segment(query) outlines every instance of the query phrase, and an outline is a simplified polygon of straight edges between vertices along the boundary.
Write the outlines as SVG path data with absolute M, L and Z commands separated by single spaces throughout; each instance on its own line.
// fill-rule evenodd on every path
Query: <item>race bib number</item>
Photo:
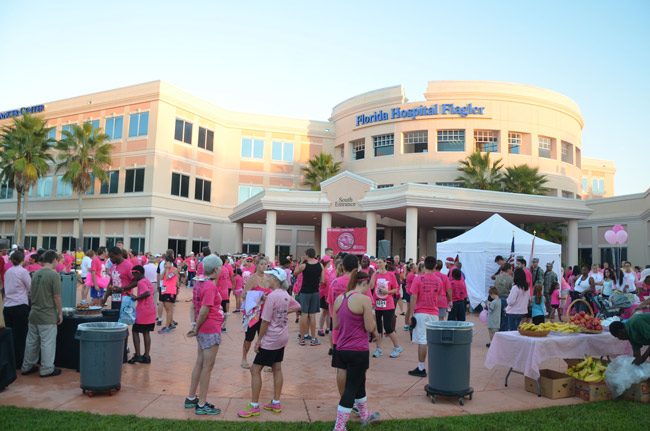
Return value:
M 376 302 L 376 307 L 379 308 L 385 308 L 386 306 L 386 300 L 384 299 L 377 299 Z
M 121 294 L 119 293 L 113 293 L 111 296 L 113 302 L 121 302 Z
M 166 287 L 164 283 L 160 286 L 161 294 L 164 294 L 166 291 Z

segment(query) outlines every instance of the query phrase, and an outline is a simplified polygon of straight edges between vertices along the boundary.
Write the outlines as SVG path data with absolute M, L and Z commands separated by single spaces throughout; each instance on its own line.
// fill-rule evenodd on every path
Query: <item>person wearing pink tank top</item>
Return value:
M 342 262 L 343 274 L 332 281 L 329 287 L 327 300 L 329 309 L 333 310 L 335 301 L 339 296 L 346 292 L 349 283 L 350 273 L 354 270 L 358 269 L 359 261 L 355 255 L 350 254 L 345 256 Z M 339 333 L 338 329 L 332 327 L 330 342 L 331 347 L 329 353 L 333 357 L 333 353 L 336 349 L 337 338 Z M 342 394 L 345 382 L 344 377 L 339 379 L 339 374 L 337 374 L 337 383 L 340 395 Z M 332 367 L 336 368 L 333 358 L 332 363 Z
M 379 412 L 369 413 L 365 386 L 366 380 L 366 372 L 369 367 L 369 357 L 370 359 L 368 332 L 378 337 L 375 318 L 373 316 L 371 299 L 365 295 L 370 286 L 370 278 L 368 274 L 354 269 L 350 274 L 350 280 L 347 288 L 347 292 L 337 297 L 332 310 L 333 328 L 338 329 L 337 346 L 333 356 L 333 364 L 337 369 L 337 384 L 339 371 L 345 374 L 345 382 L 337 410 L 334 431 L 345 431 L 353 407 L 356 407 L 363 426 L 379 419 Z

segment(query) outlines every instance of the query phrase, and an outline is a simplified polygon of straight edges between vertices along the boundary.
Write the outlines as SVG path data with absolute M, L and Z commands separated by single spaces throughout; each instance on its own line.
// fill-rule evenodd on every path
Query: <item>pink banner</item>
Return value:
M 333 249 L 335 254 L 342 253 L 359 254 L 365 254 L 367 251 L 367 228 L 329 228 L 327 234 L 327 246 Z

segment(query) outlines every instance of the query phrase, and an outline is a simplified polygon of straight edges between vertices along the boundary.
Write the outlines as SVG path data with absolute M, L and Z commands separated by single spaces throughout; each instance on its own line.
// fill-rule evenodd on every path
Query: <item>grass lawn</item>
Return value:
M 398 430 L 402 431 L 421 430 L 475 430 L 479 431 L 496 430 L 500 431 L 519 430 L 533 431 L 548 430 L 556 431 L 565 430 L 620 430 L 629 431 L 650 429 L 650 405 L 623 401 L 608 401 L 603 402 L 548 408 L 528 411 L 423 419 L 385 421 L 373 426 L 372 430 Z M 275 422 L 257 423 L 244 421 L 238 422 L 231 422 L 204 420 L 197 421 L 149 419 L 132 416 L 107 416 L 78 412 L 49 411 L 5 406 L 0 406 L 0 431 L 49 430 L 130 430 L 138 431 L 155 430 L 191 431 L 208 430 L 261 431 L 332 430 L 332 422 L 302 423 L 285 423 Z M 349 425 L 350 430 L 361 429 L 357 422 Z

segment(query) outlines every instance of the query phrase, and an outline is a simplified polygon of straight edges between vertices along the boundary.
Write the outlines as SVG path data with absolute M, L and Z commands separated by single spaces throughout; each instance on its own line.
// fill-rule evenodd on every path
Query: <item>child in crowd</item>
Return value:
M 134 349 L 136 354 L 127 362 L 130 364 L 140 363 L 151 364 L 150 352 L 151 342 L 151 331 L 155 330 L 156 311 L 153 293 L 153 285 L 148 279 L 144 277 L 145 272 L 144 267 L 140 265 L 136 265 L 132 269 L 133 280 L 137 282 L 137 295 L 131 295 L 131 297 L 136 303 L 136 316 L 135 323 L 132 328 Z M 144 354 L 141 356 L 140 341 L 139 334 L 142 334 L 144 343 Z
M 534 286 L 533 295 L 531 299 L 532 308 L 531 309 L 532 323 L 536 325 L 543 323 L 545 321 L 544 317 L 546 313 L 545 306 L 545 299 L 543 293 L 543 285 L 541 282 L 537 282 Z
M 242 303 L 243 283 L 242 272 L 240 268 L 236 268 L 234 276 L 234 293 L 236 301 L 236 307 L 233 312 L 240 313 Z
M 466 321 L 466 307 L 467 291 L 465 282 L 462 278 L 462 274 L 460 269 L 454 268 L 451 273 L 451 279 L 450 283 L 452 292 L 452 308 L 449 314 L 448 320 L 453 321 Z
M 489 301 L 487 306 L 488 310 L 488 329 L 490 342 L 485 346 L 490 348 L 490 344 L 493 338 L 495 333 L 498 332 L 501 324 L 501 301 L 499 297 L 497 288 L 493 286 L 489 290 Z
M 551 285 L 550 300 L 551 309 L 549 313 L 549 320 L 552 321 L 555 314 L 557 313 L 558 319 L 561 323 L 562 319 L 562 314 L 559 309 L 560 305 L 560 287 L 558 282 L 555 282 Z

